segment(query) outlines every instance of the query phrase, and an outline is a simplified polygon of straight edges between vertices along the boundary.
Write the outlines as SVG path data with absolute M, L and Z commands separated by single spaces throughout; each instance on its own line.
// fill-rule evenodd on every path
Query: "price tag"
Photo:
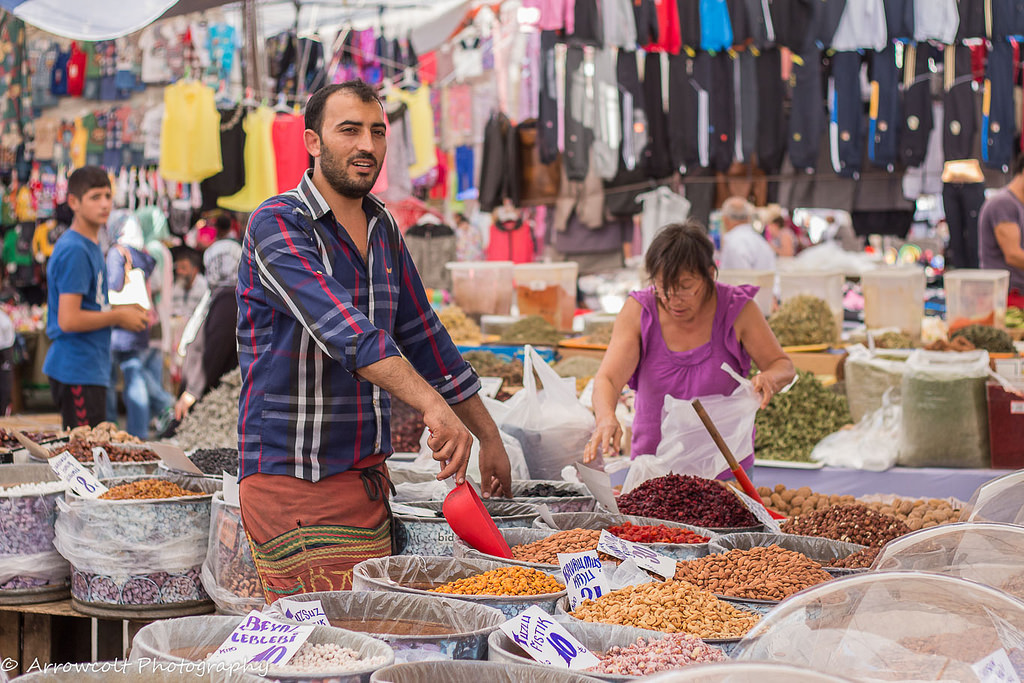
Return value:
M 673 578 L 676 571 L 676 560 L 658 553 L 645 546 L 624 540 L 602 529 L 597 550 L 624 560 L 632 559 L 640 567 L 653 572 L 667 579 Z
M 239 486 L 236 475 L 232 475 L 227 472 L 222 471 L 223 490 L 224 500 L 227 505 L 238 507 L 240 506 L 239 495 Z
M 764 524 L 766 530 L 770 533 L 782 533 L 778 520 L 773 519 L 765 507 L 743 492 L 732 487 L 732 492 L 736 494 L 743 504 L 748 508 L 758 521 Z
M 574 611 L 584 600 L 594 600 L 609 592 L 609 585 L 604 575 L 600 559 L 595 551 L 586 551 L 577 553 L 561 553 L 557 554 L 564 582 L 566 586 L 571 607 Z
M 494 399 L 500 390 L 503 384 L 503 378 L 495 377 L 480 377 L 481 386 L 480 393 L 483 396 Z
M 999 649 L 971 666 L 981 683 L 1021 683 L 1021 679 L 1017 675 L 1005 649 Z
M 108 488 L 104 485 L 68 451 L 66 451 L 49 459 L 48 463 L 57 476 L 66 482 L 73 491 L 83 498 L 95 499 L 107 492 Z
M 284 616 L 290 619 L 301 622 L 309 622 L 325 626 L 331 626 L 325 614 L 321 600 L 302 601 L 280 598 L 277 602 L 282 608 Z
M 213 654 L 206 660 L 212 662 L 226 662 L 284 664 L 295 654 L 316 627 L 314 624 L 287 624 L 264 616 L 256 609 L 245 616 L 236 628 Z
M 551 528 L 557 530 L 559 529 L 550 509 L 544 502 L 536 505 L 541 520 Z
M 601 661 L 569 633 L 539 606 L 533 606 L 501 625 L 501 630 L 518 644 L 538 662 L 569 670 L 582 670 L 598 665 Z
M 606 508 L 614 513 L 619 514 L 619 509 L 612 488 L 609 475 L 605 472 L 586 467 L 579 463 L 575 463 L 575 467 L 581 480 L 595 498 L 599 502 Z
M 187 472 L 193 474 L 200 475 L 204 474 L 186 455 L 180 448 L 168 444 L 154 443 L 150 443 L 146 446 L 154 451 L 163 462 L 169 469 Z

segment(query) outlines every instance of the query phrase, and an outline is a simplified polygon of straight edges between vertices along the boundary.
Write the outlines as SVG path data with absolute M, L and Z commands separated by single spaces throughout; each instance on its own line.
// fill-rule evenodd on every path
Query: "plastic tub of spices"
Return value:
M 588 512 L 593 510 L 595 506 L 595 500 L 586 487 L 582 484 L 562 481 L 542 480 L 513 480 L 512 501 L 535 505 L 545 504 L 553 513 L 572 512 Z
M 433 512 L 438 516 L 430 518 L 396 513 L 395 518 L 401 522 L 407 535 L 407 542 L 401 555 L 420 555 L 447 556 L 452 554 L 452 547 L 456 537 L 441 513 L 443 503 L 439 501 L 419 501 L 407 503 L 411 507 L 422 508 Z M 498 528 L 529 527 L 539 515 L 539 511 L 535 506 L 498 499 L 488 499 L 482 501 Z
M 524 316 L 539 315 L 561 332 L 571 331 L 576 308 L 578 267 L 576 262 L 518 264 L 514 266 L 514 275 L 519 313 Z
M 508 619 L 498 609 L 451 598 L 373 591 L 335 591 L 301 594 L 289 597 L 292 601 L 301 602 L 320 600 L 325 616 L 332 626 L 366 634 L 388 643 L 396 652 L 396 662 L 417 661 L 424 659 L 479 660 L 487 656 L 487 637 Z M 280 603 L 270 605 L 268 613 L 277 618 L 288 620 Z
M 549 613 L 554 613 L 556 602 L 567 594 L 563 586 L 558 591 L 528 595 L 466 594 L 437 593 L 432 590 L 451 582 L 477 576 L 489 571 L 513 567 L 505 562 L 432 556 L 394 556 L 367 560 L 356 565 L 353 574 L 353 590 L 399 592 L 431 597 L 452 598 L 499 609 L 508 619 L 514 617 L 535 604 Z
M 448 262 L 445 267 L 451 272 L 452 284 L 452 292 L 455 302 L 467 315 L 478 316 L 485 314 L 506 315 L 510 314 L 514 289 L 514 265 L 512 261 L 468 262 Z
M 225 502 L 223 492 L 218 491 L 212 498 L 208 551 L 201 570 L 202 585 L 213 600 L 219 611 L 228 614 L 246 615 L 253 610 L 261 610 L 265 603 L 264 592 L 252 558 L 250 545 L 242 527 L 240 508 Z
M 387 644 L 366 635 L 333 627 L 316 625 L 306 642 L 285 666 L 271 666 L 265 676 L 280 681 L 304 681 L 308 683 L 356 683 L 368 681 L 373 672 L 394 663 L 394 651 Z M 217 649 L 245 617 L 208 615 L 166 620 L 154 622 L 140 629 L 133 639 L 129 661 L 150 660 L 154 662 L 203 662 Z M 352 660 L 339 664 L 333 664 L 312 652 L 316 646 L 326 646 L 332 650 L 343 648 L 353 651 Z M 294 664 L 300 658 L 305 664 Z
M 221 484 L 213 480 L 168 476 L 162 477 L 143 477 L 103 480 L 113 494 L 172 496 L 159 498 L 85 499 L 69 491 L 58 503 L 54 545 L 72 567 L 72 604 L 77 610 L 92 616 L 112 618 L 160 618 L 208 612 L 214 607 L 200 580 L 201 567 L 207 553 L 210 528 L 211 498 Z
M 4 532 L 0 536 L 0 573 L 5 579 L 0 585 L 0 604 L 29 604 L 63 599 L 68 595 L 70 568 L 67 562 L 53 547 L 54 526 L 57 515 L 57 500 L 64 495 L 66 485 L 58 479 L 47 464 L 19 464 L 0 466 L 0 526 Z
M 592 683 L 595 679 L 581 673 L 566 671 L 548 670 L 526 665 L 489 662 L 462 662 L 424 662 L 399 664 L 377 671 L 370 679 L 371 683 L 480 683 L 484 680 L 488 683 Z
M 604 659 L 606 655 L 611 655 L 608 669 L 629 670 L 635 667 L 643 672 L 632 675 L 600 672 L 588 669 L 580 672 L 600 680 L 611 681 L 624 681 L 635 680 L 643 676 L 681 666 L 694 665 L 702 661 L 722 661 L 726 659 L 724 651 L 717 647 L 708 645 L 698 638 L 681 634 L 671 635 L 664 632 L 621 626 L 573 621 L 561 625 L 593 654 Z M 488 660 L 495 662 L 532 665 L 547 668 L 548 666 L 533 659 L 503 631 L 497 629 L 489 638 Z M 674 656 L 669 655 L 663 650 L 673 647 L 673 640 L 685 639 L 685 644 L 675 645 Z M 636 654 L 608 652 L 614 648 L 631 648 L 637 650 Z M 646 647 L 636 647 L 639 638 L 644 639 Z
M 616 514 L 609 512 L 583 512 L 579 513 L 555 513 L 551 516 L 558 529 L 566 529 L 579 528 L 603 530 L 628 523 L 639 526 L 662 526 L 689 531 L 712 540 L 718 537 L 718 533 L 706 528 L 651 518 Z M 679 560 L 701 557 L 709 553 L 709 542 L 680 544 L 666 543 L 649 544 L 656 552 Z M 542 517 L 534 522 L 534 528 L 550 528 Z

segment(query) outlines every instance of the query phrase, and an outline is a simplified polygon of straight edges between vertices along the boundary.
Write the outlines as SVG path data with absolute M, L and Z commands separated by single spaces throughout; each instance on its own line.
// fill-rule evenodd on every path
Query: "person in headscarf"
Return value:
M 123 396 L 126 412 L 126 431 L 141 439 L 148 439 L 150 419 L 168 410 L 173 405 L 173 398 L 147 370 L 143 357 L 149 348 L 150 331 L 148 327 L 138 333 L 114 327 L 111 334 L 112 375 L 120 368 L 124 380 Z M 152 298 L 147 283 L 156 266 L 155 260 L 144 251 L 144 240 L 141 227 L 135 216 L 130 211 L 115 211 L 108 220 L 107 227 L 111 245 L 106 257 L 107 277 L 111 293 L 121 292 L 132 286 L 144 288 L 143 295 L 151 312 L 150 327 L 156 319 L 152 306 Z M 117 421 L 116 391 L 107 391 L 107 416 L 112 421 Z M 132 270 L 142 270 L 141 278 L 135 285 L 131 284 Z M 113 376 L 111 386 L 117 378 Z
M 208 247 L 203 256 L 204 267 L 209 288 L 186 325 L 177 353 L 184 358 L 180 395 L 174 409 L 175 419 L 180 421 L 197 401 L 219 384 L 220 379 L 228 372 L 239 367 L 235 339 L 235 329 L 238 310 L 235 289 L 242 249 L 239 243 L 230 239 L 220 239 Z

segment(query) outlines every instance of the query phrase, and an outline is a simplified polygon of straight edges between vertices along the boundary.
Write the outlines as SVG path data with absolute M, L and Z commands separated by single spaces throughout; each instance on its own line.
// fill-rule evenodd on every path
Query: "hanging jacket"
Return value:
M 456 236 L 451 227 L 443 224 L 436 223 L 420 222 L 408 229 L 404 236 L 406 246 L 419 274 L 424 286 L 428 288 L 450 290 L 450 273 L 446 267 L 447 263 L 456 260 Z
M 492 115 L 485 128 L 483 150 L 479 180 L 481 210 L 490 211 L 507 199 L 518 205 L 520 200 L 518 181 L 518 143 L 514 128 L 506 115 L 499 112 Z
M 487 261 L 511 261 L 516 264 L 533 262 L 535 255 L 535 245 L 531 227 L 528 221 L 521 218 L 513 221 L 503 221 L 492 223 L 487 251 Z
M 554 202 L 558 195 L 561 172 L 561 160 L 559 156 L 551 164 L 544 164 L 541 159 L 539 141 L 538 124 L 536 119 L 526 119 L 515 128 L 518 139 L 520 201 L 525 204 L 531 203 L 546 204 Z

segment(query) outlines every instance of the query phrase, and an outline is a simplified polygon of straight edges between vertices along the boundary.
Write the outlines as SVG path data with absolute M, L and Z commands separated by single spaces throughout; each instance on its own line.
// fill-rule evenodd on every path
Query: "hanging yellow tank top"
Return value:
M 216 174 L 222 170 L 220 143 L 220 116 L 216 108 L 214 89 L 198 82 L 178 82 L 164 89 L 165 114 L 162 122 L 160 152 L 160 173 L 165 179 L 177 182 L 197 182 Z
M 409 165 L 409 174 L 412 179 L 416 179 L 428 173 L 437 166 L 435 138 L 434 116 L 430 101 L 430 90 L 428 86 L 424 85 L 415 91 L 411 92 L 395 89 L 388 99 L 396 99 L 406 104 L 408 108 L 411 136 L 415 160 Z
M 74 130 L 70 146 L 70 155 L 72 168 L 80 168 L 86 165 L 87 150 L 86 152 L 89 135 L 88 129 L 84 125 L 80 116 L 74 120 Z

